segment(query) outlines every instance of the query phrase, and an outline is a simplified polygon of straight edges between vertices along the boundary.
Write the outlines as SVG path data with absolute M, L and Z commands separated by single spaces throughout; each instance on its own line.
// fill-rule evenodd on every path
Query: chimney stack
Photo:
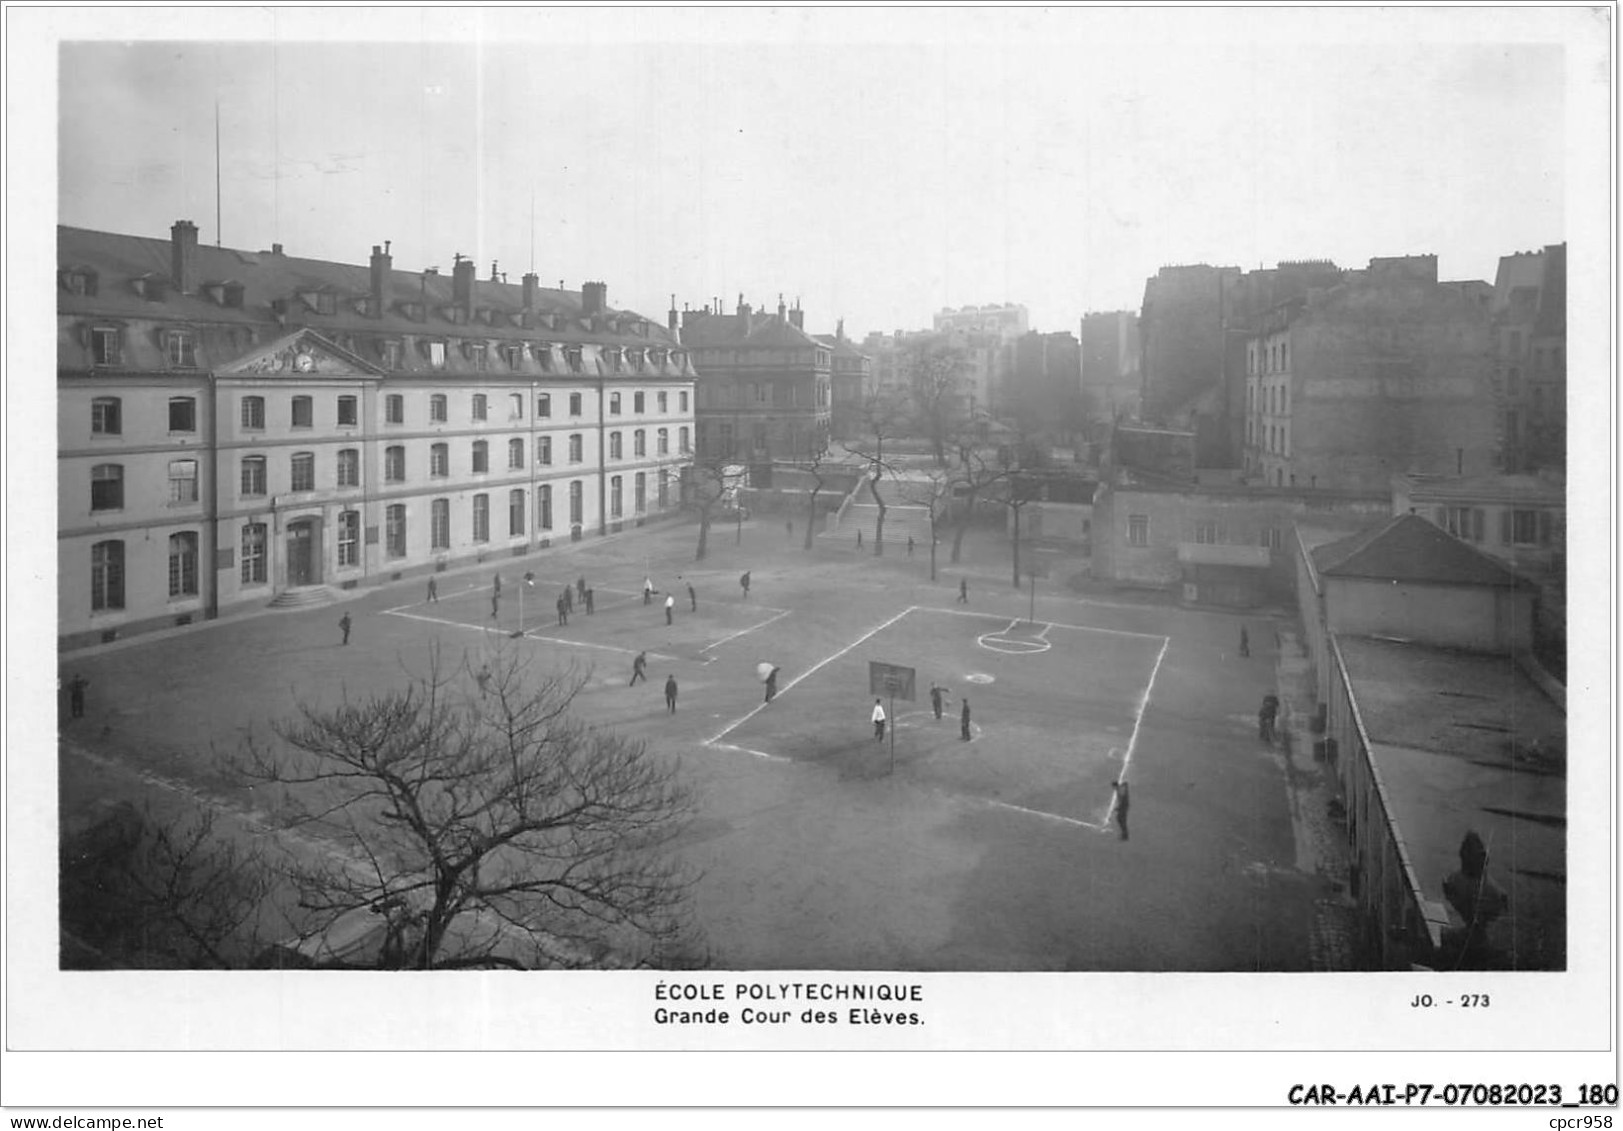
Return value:
M 804 330 L 804 312 L 797 297 L 796 305 L 789 313 L 789 319 L 791 324 L 797 329 Z
M 668 328 L 674 335 L 678 330 L 678 313 L 675 307 L 674 292 L 671 296 L 667 322 Z
M 370 264 L 371 292 L 369 311 L 372 318 L 381 318 L 387 308 L 389 297 L 389 279 L 392 268 L 392 257 L 386 249 L 389 245 L 387 241 L 382 247 L 373 245 Z
M 188 294 L 195 292 L 198 281 L 197 255 L 198 231 L 195 224 L 187 220 L 179 220 L 172 227 L 172 281 L 176 292 Z
M 539 279 L 537 273 L 531 272 L 525 274 L 522 278 L 522 291 L 523 311 L 526 316 L 532 316 L 537 313 L 537 303 Z
M 777 312 L 778 320 L 781 322 L 786 320 L 786 307 L 782 293 L 780 291 Z
M 588 316 L 599 316 L 606 313 L 606 283 L 599 281 L 582 283 L 582 314 Z
M 453 305 L 461 309 L 464 313 L 465 318 L 471 321 L 473 306 L 473 291 L 475 268 L 472 260 L 457 253 L 454 258 L 453 275 Z
M 498 282 L 502 280 L 498 269 L 499 265 L 497 260 L 492 261 L 490 280 L 492 282 Z
M 744 302 L 744 298 L 741 292 L 738 299 L 737 313 L 740 318 L 744 320 L 746 331 L 748 328 L 748 323 L 753 311 L 751 305 Z
M 837 320 L 836 339 L 843 342 L 845 339 L 843 316 Z

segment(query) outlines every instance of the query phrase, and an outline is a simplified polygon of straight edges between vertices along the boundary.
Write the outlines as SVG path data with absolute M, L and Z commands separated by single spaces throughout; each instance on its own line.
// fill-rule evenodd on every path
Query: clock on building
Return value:
M 296 355 L 294 365 L 298 372 L 310 372 L 314 370 L 315 366 L 315 357 L 311 354 L 306 352 L 302 352 Z

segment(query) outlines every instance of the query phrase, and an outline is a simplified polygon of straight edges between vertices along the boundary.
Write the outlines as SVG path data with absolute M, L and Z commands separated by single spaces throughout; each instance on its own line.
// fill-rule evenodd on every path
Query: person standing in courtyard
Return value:
M 765 697 L 764 702 L 769 703 L 773 700 L 777 692 L 777 680 L 780 668 L 774 666 L 768 674 L 765 681 Z
M 697 598 L 695 589 L 690 580 L 686 585 L 687 591 L 690 598 L 691 611 L 696 613 L 697 609 Z
M 935 720 L 939 721 L 943 718 L 944 700 L 947 694 L 944 688 L 932 682 L 929 694 Z
M 1258 712 L 1259 738 L 1263 741 L 1271 745 L 1274 737 L 1275 723 L 1279 707 L 1279 700 L 1277 696 L 1270 693 L 1264 697 Z
M 493 574 L 493 593 L 495 597 L 499 598 L 502 590 L 502 585 L 500 573 Z
M 675 599 L 673 594 L 667 594 L 664 608 L 668 627 L 673 624 L 673 614 Z
M 856 530 L 856 547 L 859 551 L 863 546 L 863 533 L 861 529 Z
M 743 595 L 743 599 L 747 600 L 749 596 L 750 584 L 751 576 L 749 571 L 745 571 L 740 578 L 740 583 Z
M 971 741 L 971 709 L 966 697 L 962 702 L 960 717 L 961 727 L 961 741 Z
M 1128 783 L 1123 780 L 1112 781 L 1112 787 L 1115 792 L 1115 801 L 1114 816 L 1119 828 L 1120 839 L 1125 840 L 1129 839 L 1128 824 L 1128 813 L 1130 800 Z
M 491 600 L 491 611 L 490 615 L 493 619 L 499 617 L 499 606 L 500 596 L 499 592 L 493 592 Z
M 568 614 L 564 599 L 560 596 L 557 600 L 556 605 L 559 626 L 566 626 L 568 622 Z
M 915 541 L 913 536 L 909 534 L 907 541 L 907 556 L 912 558 L 915 547 Z
M 339 623 L 342 633 L 342 645 L 348 645 L 351 632 L 352 622 L 350 614 L 346 611 L 342 617 Z
M 90 682 L 80 674 L 76 673 L 68 684 L 71 718 L 82 718 L 85 713 L 86 689 Z
M 958 603 L 968 603 L 968 597 L 967 578 L 961 578 L 959 589 Z
M 646 652 L 641 652 L 634 658 L 633 667 L 633 673 L 629 686 L 634 686 L 636 682 L 640 679 L 646 680 Z
M 1240 632 L 1239 653 L 1241 657 L 1249 657 L 1250 653 L 1248 634 L 1246 627 L 1242 625 Z
M 438 603 L 437 579 L 432 576 L 428 579 L 427 586 L 427 593 L 426 602 Z
M 584 574 L 577 579 L 576 585 L 577 595 L 584 602 L 588 588 Z
M 676 713 L 678 693 L 678 685 L 673 674 L 669 674 L 664 686 L 665 699 L 667 704 L 668 713 Z
M 883 741 L 886 722 L 886 714 L 881 700 L 876 697 L 871 717 L 874 727 L 875 741 Z
M 655 591 L 652 585 L 651 578 L 645 577 L 643 589 L 643 603 L 646 606 L 652 603 L 652 598 Z
M 589 615 L 595 613 L 595 600 L 594 596 L 595 592 L 594 588 L 589 587 L 584 590 L 583 600 L 586 613 Z
M 575 604 L 573 592 L 570 587 L 566 585 L 562 592 L 562 598 L 564 602 L 566 612 L 570 613 L 574 613 Z

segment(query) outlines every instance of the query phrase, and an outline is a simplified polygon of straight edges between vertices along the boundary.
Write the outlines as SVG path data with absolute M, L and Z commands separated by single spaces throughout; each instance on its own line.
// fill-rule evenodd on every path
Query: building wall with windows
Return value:
M 1481 475 L 1497 469 L 1499 458 L 1487 289 L 1485 284 L 1437 282 L 1434 255 L 1372 260 L 1368 269 L 1347 272 L 1343 283 L 1280 306 L 1266 316 L 1247 344 L 1245 468 L 1250 475 L 1273 487 L 1322 487 L 1360 491 L 1385 489 L 1394 473 Z
M 812 449 L 826 447 L 832 428 L 833 349 L 803 330 L 803 311 L 789 310 L 781 300 L 775 317 L 740 301 L 735 315 L 724 315 L 709 309 L 685 311 L 680 339 L 691 350 L 697 374 L 698 452 L 701 459 L 731 459 L 760 466 L 806 458 Z
M 1252 547 L 1269 551 L 1258 589 L 1274 598 L 1292 593 L 1295 581 L 1290 554 L 1279 552 L 1289 544 L 1291 525 L 1306 520 L 1320 526 L 1353 528 L 1390 516 L 1390 498 L 1382 495 L 1327 491 L 1309 492 L 1213 487 L 1199 489 L 1101 483 L 1094 500 L 1091 528 L 1093 575 L 1127 585 L 1173 588 L 1185 581 L 1186 563 L 1180 556 L 1181 547 Z M 1210 551 L 1184 552 L 1183 558 L 1210 556 Z
M 474 278 L 471 262 L 460 260 L 451 279 L 393 271 L 389 253 L 374 247 L 370 268 L 196 246 L 194 228 L 182 221 L 166 241 L 59 228 L 59 635 L 68 647 L 274 601 L 292 589 L 377 584 L 459 562 L 532 553 L 559 541 L 612 532 L 678 511 L 694 428 L 693 367 L 669 330 L 608 306 L 602 283 L 576 293 Z

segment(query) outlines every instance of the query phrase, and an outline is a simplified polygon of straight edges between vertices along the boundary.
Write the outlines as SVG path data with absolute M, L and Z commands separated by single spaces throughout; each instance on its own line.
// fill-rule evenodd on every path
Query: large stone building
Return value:
M 1545 247 L 1542 251 L 1517 253 L 1500 259 L 1492 300 L 1496 358 L 1496 390 L 1501 406 L 1503 471 L 1522 472 L 1564 468 L 1566 429 L 1565 275 L 1566 247 L 1560 244 Z
M 1244 463 L 1247 475 L 1269 485 L 1386 491 L 1394 473 L 1481 475 L 1497 469 L 1498 430 L 1492 390 L 1492 360 L 1486 283 L 1438 283 L 1434 255 L 1371 260 L 1368 270 L 1346 273 L 1344 283 L 1283 304 L 1267 314 L 1246 347 L 1246 423 Z
M 864 401 L 871 391 L 873 362 L 871 358 L 845 336 L 844 320 L 840 318 L 834 335 L 816 335 L 816 339 L 829 347 L 832 359 L 830 394 L 830 424 L 832 437 L 843 440 L 857 438 L 861 433 L 861 422 Z
M 972 416 L 995 415 L 1001 412 L 1014 365 L 1014 343 L 1029 332 L 1029 313 L 1024 305 L 1004 303 L 1000 305 L 968 306 L 959 309 L 945 308 L 933 315 L 933 330 L 946 336 L 948 344 L 963 352 L 966 363 L 964 383 L 968 409 Z
M 740 297 L 735 313 L 728 316 L 711 307 L 683 312 L 680 341 L 691 353 L 697 373 L 698 454 L 703 459 L 735 461 L 765 470 L 775 461 L 796 461 L 827 445 L 831 430 L 831 387 L 834 370 L 832 348 L 804 331 L 802 309 L 788 309 L 780 297 L 776 314 L 756 311 Z
M 58 228 L 58 618 L 61 643 L 69 647 L 337 588 L 380 583 L 459 562 L 529 554 L 560 540 L 607 533 L 677 509 L 690 454 L 695 372 L 687 351 L 667 328 L 608 306 L 604 283 L 586 283 L 580 292 L 541 288 L 534 273 L 511 286 L 499 274 L 477 281 L 473 262 L 458 256 L 451 277 L 394 270 L 389 245 L 375 247 L 365 267 L 294 257 L 278 246 L 260 253 L 198 245 L 196 226 L 181 220 L 166 240 L 64 227 Z
M 1141 411 L 1145 422 L 1196 431 L 1199 437 L 1201 463 L 1219 466 L 1224 443 L 1222 388 L 1223 378 L 1225 293 L 1240 275 L 1240 268 L 1199 265 L 1164 266 L 1146 284 L 1139 322 L 1142 384 Z
M 1139 316 L 1134 311 L 1086 312 L 1081 321 L 1081 379 L 1083 390 L 1091 395 L 1094 411 L 1104 420 L 1132 419 L 1140 413 L 1141 384 Z

